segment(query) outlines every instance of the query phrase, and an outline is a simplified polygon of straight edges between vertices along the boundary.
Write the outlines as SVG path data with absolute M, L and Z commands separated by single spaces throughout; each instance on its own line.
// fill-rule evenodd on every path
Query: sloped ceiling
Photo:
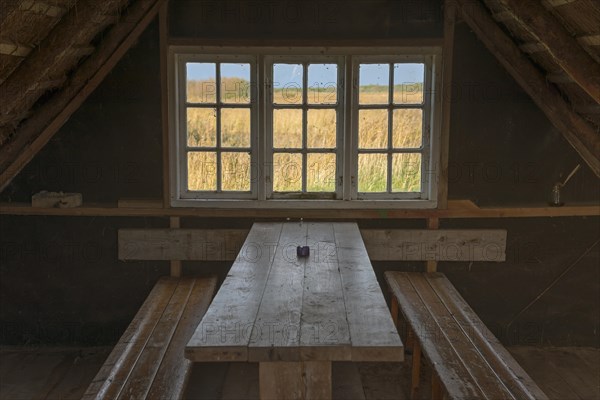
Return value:
M 136 35 L 157 13 L 164 0 L 1 0 L 0 5 L 0 190 L 4 188 L 44 145 L 81 103 L 70 101 L 85 91 L 92 91 L 95 86 L 87 85 L 97 71 L 115 64 L 113 54 L 132 35 Z M 547 87 L 526 90 L 596 173 L 600 177 L 600 39 L 600 3 L 596 0 L 446 0 L 446 7 L 453 5 L 466 20 L 477 27 L 476 32 L 494 53 L 501 44 L 502 38 L 488 32 L 499 27 L 519 50 L 544 76 Z M 542 106 L 544 99 L 534 98 L 549 91 L 558 93 L 560 98 L 547 107 Z M 491 17 L 497 26 L 480 24 L 478 20 Z M 524 77 L 517 77 L 522 86 L 528 85 Z M 562 112 L 555 115 L 558 100 Z M 511 61 L 509 57 L 503 61 L 507 67 Z M 510 72 L 515 76 L 520 72 L 513 68 Z

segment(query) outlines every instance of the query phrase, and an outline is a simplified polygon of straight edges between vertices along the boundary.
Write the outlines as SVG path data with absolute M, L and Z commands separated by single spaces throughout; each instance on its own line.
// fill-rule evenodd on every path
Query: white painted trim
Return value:
M 168 54 L 169 126 L 169 152 L 171 205 L 175 207 L 226 208 L 282 208 L 315 209 L 330 208 L 353 209 L 379 208 L 402 209 L 436 208 L 437 204 L 437 189 L 438 173 L 441 97 L 436 95 L 441 93 L 441 47 L 382 47 L 376 48 L 354 47 L 240 47 L 170 46 Z M 395 199 L 390 199 L 388 193 L 373 196 L 368 199 L 357 199 L 357 116 L 358 92 L 356 86 L 357 78 L 353 60 L 354 56 L 384 62 L 415 60 L 433 60 L 427 63 L 426 71 L 430 71 L 429 83 L 432 89 L 427 92 L 435 95 L 428 102 L 431 127 L 429 139 L 431 144 L 428 163 L 423 162 L 422 178 L 431 170 L 434 178 L 421 188 L 428 191 L 427 199 L 415 199 L 415 195 L 422 198 L 420 193 L 393 193 Z M 321 57 L 328 60 L 337 56 L 338 72 L 338 127 L 337 170 L 343 177 L 341 188 L 336 181 L 337 200 L 315 199 L 270 199 L 272 184 L 270 159 L 272 164 L 272 114 L 266 111 L 270 105 L 271 91 L 268 85 L 269 69 L 268 57 L 281 58 L 287 59 L 311 57 L 310 62 L 318 62 Z M 217 57 L 224 60 L 251 58 L 251 77 L 257 81 L 253 88 L 258 88 L 258 97 L 251 103 L 252 117 L 251 161 L 253 166 L 251 180 L 252 193 L 250 198 L 243 199 L 247 193 L 224 192 L 210 198 L 207 192 L 191 192 L 192 196 L 187 196 L 182 188 L 187 187 L 184 176 L 187 164 L 185 146 L 181 146 L 181 125 L 185 118 L 185 107 L 178 107 L 179 97 L 185 92 L 180 85 L 185 85 L 185 67 L 183 60 L 213 60 Z M 199 193 L 204 198 L 196 198 Z

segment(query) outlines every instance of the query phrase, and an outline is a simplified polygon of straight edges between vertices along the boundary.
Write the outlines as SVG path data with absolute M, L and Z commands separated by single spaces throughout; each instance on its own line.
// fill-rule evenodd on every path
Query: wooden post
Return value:
M 170 207 L 170 196 L 169 151 L 169 122 L 168 99 L 168 66 L 167 62 L 168 52 L 168 38 L 169 34 L 168 19 L 168 1 L 165 1 L 159 12 L 159 35 L 160 57 L 161 91 L 161 117 L 162 121 L 163 175 L 163 207 L 166 208 Z
M 182 262 L 179 260 L 171 260 L 170 263 L 170 275 L 173 277 L 177 277 L 177 278 L 181 277 L 182 273 Z M 180 218 L 178 217 L 170 217 L 170 228 L 180 228 Z
M 411 385 L 411 389 L 410 398 L 413 400 L 417 399 L 418 392 L 419 388 L 420 377 L 421 355 L 421 348 L 418 340 L 413 340 L 412 368 Z
M 448 209 L 448 159 L 450 128 L 451 103 L 452 81 L 453 55 L 456 8 L 453 0 L 445 0 L 444 7 L 444 35 L 442 59 L 442 104 L 441 127 L 440 150 L 440 159 L 438 169 L 438 209 Z
M 261 400 L 284 400 L 315 399 L 324 400 L 331 399 L 332 395 L 331 376 L 331 362 L 321 361 L 307 362 L 259 362 L 259 391 Z
M 429 273 L 436 272 L 437 270 L 437 261 L 435 260 L 427 260 L 426 263 L 426 271 Z M 435 218 L 431 218 L 427 219 L 427 228 L 430 229 L 438 229 L 439 227 L 439 220 L 436 216 Z
M 391 305 L 391 311 L 393 322 L 397 329 L 398 327 L 398 312 L 399 314 L 398 306 L 398 302 L 396 297 L 392 294 Z
M 443 396 L 441 385 L 439 378 L 434 372 L 432 375 L 432 383 L 431 396 L 432 400 L 442 400 Z

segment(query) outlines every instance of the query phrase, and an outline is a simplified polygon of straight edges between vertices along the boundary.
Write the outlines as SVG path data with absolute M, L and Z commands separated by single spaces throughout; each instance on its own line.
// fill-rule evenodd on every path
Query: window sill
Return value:
M 172 207 L 204 208 L 247 209 L 376 209 L 380 208 L 391 209 L 433 209 L 437 207 L 437 201 L 433 200 L 354 200 L 350 201 L 338 200 L 297 200 L 285 199 L 259 200 L 212 199 L 174 199 L 170 202 Z

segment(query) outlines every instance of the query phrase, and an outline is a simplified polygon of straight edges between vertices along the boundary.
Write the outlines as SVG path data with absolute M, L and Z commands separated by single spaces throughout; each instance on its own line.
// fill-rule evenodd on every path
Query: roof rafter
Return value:
M 129 8 L 118 24 L 111 28 L 94 54 L 81 64 L 69 79 L 65 86 L 36 111 L 31 117 L 23 122 L 13 139 L 0 149 L 0 191 L 4 189 L 7 185 L 22 169 L 39 152 L 108 74 L 121 58 L 133 44 L 158 13 L 161 6 L 166 0 L 136 0 Z
M 463 0 L 455 0 L 456 3 L 463 18 L 480 39 L 510 74 L 530 96 L 551 122 L 557 128 L 580 155 L 596 175 L 600 177 L 600 135 L 582 118 L 573 111 L 571 106 L 564 100 L 556 88 L 547 82 L 546 78 L 510 37 L 500 28 L 486 8 L 479 1 Z
M 80 0 L 75 8 L 66 14 L 46 38 L 38 50 L 25 59 L 21 64 L 0 86 L 0 120 L 4 124 L 18 125 L 24 110 L 29 110 L 43 93 L 35 90 L 35 86 L 39 80 L 45 81 L 53 78 L 57 71 L 66 71 L 75 65 L 79 59 L 80 55 L 77 50 L 81 46 L 86 46 L 102 30 L 109 24 L 104 16 L 110 16 L 119 11 L 119 8 L 127 4 L 128 0 Z
M 522 26 L 526 30 L 532 35 L 537 38 L 540 43 L 545 46 L 554 59 L 575 82 L 593 98 L 600 105 L 600 65 L 581 47 L 576 38 L 570 35 L 559 21 L 538 1 L 508 0 L 499 0 Z

